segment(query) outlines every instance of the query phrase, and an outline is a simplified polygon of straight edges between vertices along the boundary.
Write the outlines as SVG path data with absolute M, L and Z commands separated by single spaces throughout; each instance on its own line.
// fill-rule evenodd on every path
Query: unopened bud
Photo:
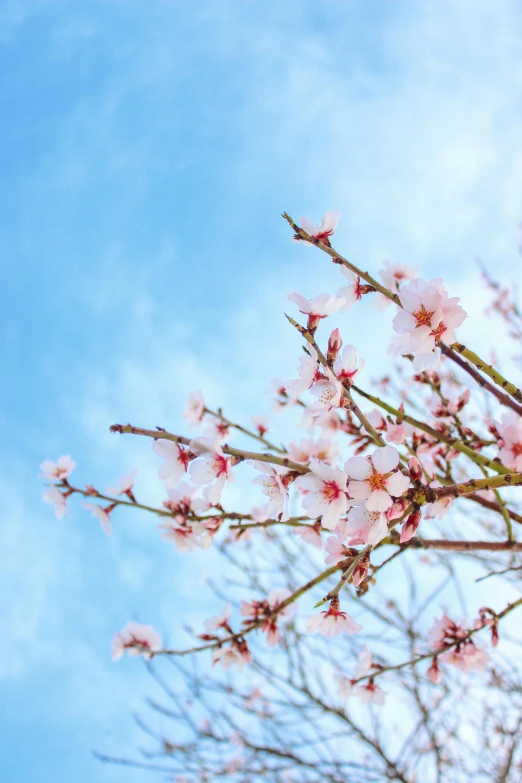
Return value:
M 408 463 L 408 466 L 411 479 L 415 482 L 421 481 L 423 474 L 422 466 L 420 462 L 417 457 L 411 457 Z
M 340 332 L 338 328 L 337 328 L 332 331 L 328 341 L 327 354 L 327 358 L 328 362 L 332 362 L 336 359 L 340 349 L 342 346 L 342 340 Z
M 391 507 L 386 511 L 386 516 L 389 522 L 390 521 L 401 518 L 402 517 L 408 505 L 407 501 L 402 498 L 395 501 Z
M 400 539 L 400 543 L 404 543 L 410 540 L 416 532 L 421 520 L 421 515 L 420 510 L 414 510 L 409 516 L 403 526 L 401 532 Z
M 368 556 L 361 558 L 354 570 L 352 577 L 353 586 L 358 587 L 367 575 L 370 563 L 370 560 Z
M 438 666 L 437 655 L 433 659 L 432 663 L 428 670 L 427 669 L 426 676 L 435 684 L 441 683 L 442 678 L 442 674 Z

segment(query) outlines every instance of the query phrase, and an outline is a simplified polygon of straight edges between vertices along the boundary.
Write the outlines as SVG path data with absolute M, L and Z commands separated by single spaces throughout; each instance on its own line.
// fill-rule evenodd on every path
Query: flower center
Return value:
M 385 489 L 386 485 L 386 475 L 378 473 L 379 472 L 374 471 L 368 479 L 368 481 L 372 490 L 378 490 Z
M 416 328 L 423 326 L 431 326 L 431 319 L 435 311 L 427 311 L 423 303 L 418 310 L 413 312 L 412 314 L 416 320 Z
M 513 443 L 511 447 L 512 452 L 515 457 L 522 455 L 522 443 Z
M 340 497 L 342 491 L 338 484 L 334 481 L 324 482 L 322 491 L 322 495 L 330 502 L 334 501 Z

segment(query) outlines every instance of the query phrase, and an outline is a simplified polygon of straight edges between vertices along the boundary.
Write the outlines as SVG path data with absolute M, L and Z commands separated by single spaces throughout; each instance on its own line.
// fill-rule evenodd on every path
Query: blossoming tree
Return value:
M 295 291 L 287 296 L 297 311 L 287 321 L 302 337 L 304 351 L 294 376 L 276 386 L 276 408 L 301 412 L 306 435 L 283 445 L 264 416 L 253 417 L 251 425 L 234 423 L 220 410 L 210 410 L 201 392 L 192 393 L 184 414 L 189 428 L 200 430 L 195 437 L 129 424 L 114 424 L 112 432 L 149 440 L 160 462 L 157 470 L 166 494 L 154 507 L 140 502 L 135 471 L 105 492 L 71 480 L 76 464 L 68 455 L 41 464 L 48 485 L 43 495 L 60 519 L 69 512 L 69 499 L 78 494 L 108 535 L 115 517 L 130 508 L 156 516 L 164 539 L 183 553 L 215 546 L 228 564 L 215 594 L 229 598 L 221 612 L 195 631 L 191 648 L 171 648 L 154 627 L 132 621 L 114 634 L 112 654 L 115 661 L 125 654 L 144 657 L 158 692 L 138 721 L 151 742 L 139 759 L 102 758 L 171 774 L 178 783 L 225 779 L 233 781 L 400 781 L 407 783 L 477 780 L 519 781 L 522 773 L 522 682 L 519 669 L 521 551 L 516 532 L 522 517 L 517 511 L 522 481 L 522 392 L 493 366 L 459 341 L 455 332 L 468 315 L 439 279 L 425 281 L 408 266 L 386 264 L 379 280 L 343 257 L 331 244 L 340 213 L 327 213 L 319 226 L 303 218 L 299 225 L 285 214 L 297 242 L 313 245 L 337 265 L 347 281 L 335 295 L 322 293 L 310 299 Z M 372 300 L 379 309 L 394 307 L 392 353 L 402 358 L 395 373 L 372 388 L 363 382 L 365 363 L 338 329 L 327 330 L 327 317 Z M 510 293 L 486 275 L 485 280 L 495 297 L 492 306 L 517 342 L 522 334 L 520 315 Z M 237 478 L 252 481 L 258 500 L 253 508 L 231 508 L 226 489 Z M 154 726 L 153 714 L 162 716 L 161 731 Z M 211 654 L 211 674 L 201 661 Z M 487 605 L 480 599 L 489 584 Z

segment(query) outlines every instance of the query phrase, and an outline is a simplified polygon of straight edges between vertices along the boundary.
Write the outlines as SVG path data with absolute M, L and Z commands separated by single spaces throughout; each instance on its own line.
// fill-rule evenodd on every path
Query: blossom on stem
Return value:
M 399 463 L 399 455 L 396 449 L 390 446 L 376 448 L 371 457 L 351 457 L 345 464 L 345 471 L 351 479 L 349 487 L 350 494 L 354 499 L 366 500 L 366 508 L 370 511 L 386 511 L 393 503 L 392 497 L 400 497 L 410 485 L 409 477 L 395 470 Z
M 346 474 L 323 463 L 313 460 L 310 464 L 310 472 L 297 478 L 295 484 L 306 493 L 302 501 L 302 505 L 312 517 L 322 517 L 322 523 L 325 528 L 333 530 L 339 522 L 340 516 L 346 513 L 348 507 L 347 478 Z
M 289 495 L 288 492 L 288 485 L 290 477 L 289 471 L 278 465 L 273 465 L 255 460 L 254 467 L 263 474 L 255 478 L 253 483 L 261 485 L 263 493 L 270 498 L 265 511 L 270 518 L 285 521 L 289 519 L 288 506 Z
M 269 426 L 268 417 L 264 415 L 256 415 L 251 417 L 251 421 L 260 437 L 264 437 L 269 431 Z
M 415 509 L 408 517 L 404 523 L 401 530 L 400 539 L 400 543 L 405 543 L 409 541 L 413 536 L 416 532 L 419 526 L 421 519 L 421 514 L 420 509 Z
M 327 438 L 321 438 L 314 440 L 310 438 L 301 440 L 298 444 L 291 442 L 288 447 L 288 455 L 292 461 L 307 465 L 312 459 L 329 464 L 338 458 L 338 448 L 334 441 Z
M 317 224 L 305 217 L 300 218 L 301 226 L 305 232 L 317 240 L 329 245 L 329 237 L 332 236 L 336 228 L 340 217 L 342 213 L 341 210 L 337 210 L 324 213 L 319 226 Z M 305 240 L 297 240 L 300 241 L 307 241 Z
M 228 602 L 223 609 L 219 614 L 215 616 L 210 618 L 204 622 L 204 627 L 206 632 L 209 632 L 223 628 L 228 630 L 228 622 L 230 618 L 231 614 L 231 606 Z
M 402 263 L 393 263 L 389 261 L 385 261 L 383 267 L 379 273 L 384 286 L 393 293 L 398 293 L 401 286 L 415 278 L 418 272 L 417 268 L 409 267 Z M 391 299 L 379 293 L 376 300 L 376 305 L 378 309 L 383 310 L 391 304 Z
M 435 279 L 429 282 L 419 279 L 414 279 L 398 293 L 402 308 L 393 320 L 393 327 L 398 334 L 406 337 L 402 347 L 402 351 L 415 353 L 413 366 L 418 372 L 437 365 L 439 357 L 435 350 L 439 341 L 450 344 L 456 340 L 455 329 L 462 324 L 467 315 L 460 305 L 458 297 L 449 298 L 441 279 Z
M 498 453 L 498 457 L 505 466 L 514 471 L 522 471 L 522 418 L 512 411 L 509 411 L 502 414 L 499 425 L 497 423 L 497 430 L 500 437 Z
M 54 505 L 54 511 L 56 519 L 62 519 L 66 513 L 70 516 L 70 511 L 67 505 L 67 496 L 59 490 L 57 486 L 52 486 L 45 490 L 42 497 L 44 502 Z
M 307 352 L 299 358 L 298 368 L 297 372 L 299 377 L 296 379 L 291 379 L 285 382 L 285 389 L 293 396 L 297 397 L 312 386 L 314 382 L 324 377 L 318 370 L 318 359 L 316 351 L 311 345 Z
M 339 599 L 332 599 L 328 610 L 311 616 L 307 619 L 306 626 L 306 633 L 313 633 L 318 632 L 324 636 L 336 636 L 342 631 L 351 634 L 362 631 L 362 626 L 356 622 L 353 618 L 340 610 Z
M 347 344 L 340 355 L 335 359 L 333 370 L 339 381 L 352 384 L 356 376 L 365 366 L 365 360 L 360 358 L 357 363 L 357 355 L 355 347 Z
M 153 654 L 162 649 L 161 637 L 159 635 L 151 625 L 141 625 L 131 620 L 120 632 L 115 634 L 112 644 L 112 660 L 120 660 L 126 650 L 130 656 L 142 655 L 147 659 L 151 658 Z
M 315 523 L 317 524 L 297 527 L 293 530 L 294 535 L 298 536 L 305 542 L 319 549 L 323 549 L 323 543 L 320 531 L 320 523 Z
M 388 533 L 388 521 L 385 513 L 378 511 L 370 511 L 363 505 L 351 507 L 344 529 L 345 533 L 350 536 L 349 544 L 352 545 L 364 544 L 374 546 L 384 539 Z M 352 483 L 349 484 L 351 489 Z
M 71 459 L 70 455 L 63 455 L 55 462 L 48 460 L 43 461 L 40 466 L 41 473 L 41 477 L 50 480 L 66 480 L 76 466 L 76 462 Z
M 351 269 L 343 265 L 341 268 L 341 273 L 350 281 L 349 285 L 345 286 L 338 291 L 337 296 L 345 301 L 340 311 L 343 314 L 347 312 L 354 304 L 362 298 L 362 295 L 369 289 L 362 284 L 361 283 L 361 278 L 354 273 Z
M 137 469 L 133 469 L 131 473 L 120 478 L 119 486 L 109 486 L 106 491 L 108 495 L 120 495 L 125 494 L 129 497 L 131 501 L 135 502 L 135 498 L 132 491 L 135 479 L 137 473 Z
M 109 535 L 111 531 L 111 526 L 110 513 L 117 504 L 112 504 L 103 509 L 100 505 L 83 502 L 83 507 L 91 511 L 92 516 L 97 519 L 98 519 L 105 533 Z
M 286 296 L 289 300 L 298 306 L 300 312 L 308 316 L 308 322 L 307 327 L 309 331 L 313 332 L 316 330 L 320 320 L 324 319 L 343 306 L 344 299 L 324 293 L 318 295 L 312 299 L 308 300 L 301 294 L 297 292 L 291 292 Z
M 209 489 L 207 497 L 211 504 L 218 503 L 226 483 L 232 483 L 234 479 L 231 460 L 225 456 L 220 446 L 209 438 L 201 437 L 192 440 L 190 444 L 190 451 L 198 457 L 190 465 L 189 472 L 193 482 L 200 485 L 213 485 Z
M 185 408 L 183 412 L 183 416 L 187 420 L 189 427 L 194 428 L 198 426 L 202 421 L 205 415 L 205 402 L 201 391 L 197 390 L 190 394 Z
M 153 451 L 164 461 L 160 467 L 158 473 L 159 478 L 163 480 L 167 489 L 173 488 L 183 476 L 187 469 L 189 462 L 189 454 L 182 446 L 172 441 L 164 439 L 159 439 L 153 442 L 152 447 Z
M 220 664 L 225 669 L 231 669 L 235 664 L 241 672 L 246 664 L 252 663 L 252 656 L 247 644 L 244 640 L 234 640 L 230 645 L 216 649 L 213 653 L 212 665 Z
M 317 381 L 310 389 L 311 394 L 319 398 L 306 410 L 313 416 L 317 416 L 331 411 L 335 411 L 338 407 L 343 407 L 344 397 L 344 390 L 342 385 L 329 370 L 324 380 Z

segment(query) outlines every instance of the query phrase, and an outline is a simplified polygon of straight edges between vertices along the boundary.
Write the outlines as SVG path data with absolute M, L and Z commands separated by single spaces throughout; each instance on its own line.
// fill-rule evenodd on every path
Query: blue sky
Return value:
M 148 685 L 136 663 L 111 664 L 108 651 L 111 635 L 131 617 L 152 622 L 174 638 L 182 620 L 206 609 L 204 597 L 193 605 L 194 568 L 160 542 L 148 519 L 121 517 L 109 541 L 78 504 L 72 520 L 57 521 L 41 500 L 38 464 L 68 452 L 78 461 L 77 478 L 104 486 L 135 465 L 141 466 L 141 491 L 152 498 L 160 491 L 149 446 L 108 435 L 114 420 L 181 428 L 180 412 L 189 391 L 201 386 L 209 400 L 240 418 L 271 407 L 264 393 L 274 376 L 291 374 L 299 344 L 283 319 L 287 291 L 297 289 L 309 296 L 339 287 L 339 274 L 311 249 L 293 246 L 280 212 L 319 218 L 325 209 L 343 209 L 337 244 L 352 258 L 376 271 L 385 258 L 419 265 L 426 277 L 441 273 L 471 313 L 481 313 L 485 299 L 477 284 L 476 259 L 481 258 L 503 276 L 513 278 L 519 271 L 519 224 L 522 213 L 522 67 L 520 56 L 522 13 L 517 2 L 299 2 L 268 0 L 245 2 L 5 0 L 0 7 L 0 154 L 1 158 L 0 333 L 3 379 L 0 390 L 0 480 L 3 502 L 0 585 L 3 643 L 0 658 L 3 739 L 0 760 L 2 779 L 19 782 L 141 781 L 147 774 L 99 766 L 90 756 L 91 749 L 126 751 L 136 736 L 128 714 Z M 373 378 L 385 369 L 390 316 L 369 309 L 346 323 L 351 340 L 366 357 Z M 468 336 L 477 346 L 492 330 L 483 318 Z

